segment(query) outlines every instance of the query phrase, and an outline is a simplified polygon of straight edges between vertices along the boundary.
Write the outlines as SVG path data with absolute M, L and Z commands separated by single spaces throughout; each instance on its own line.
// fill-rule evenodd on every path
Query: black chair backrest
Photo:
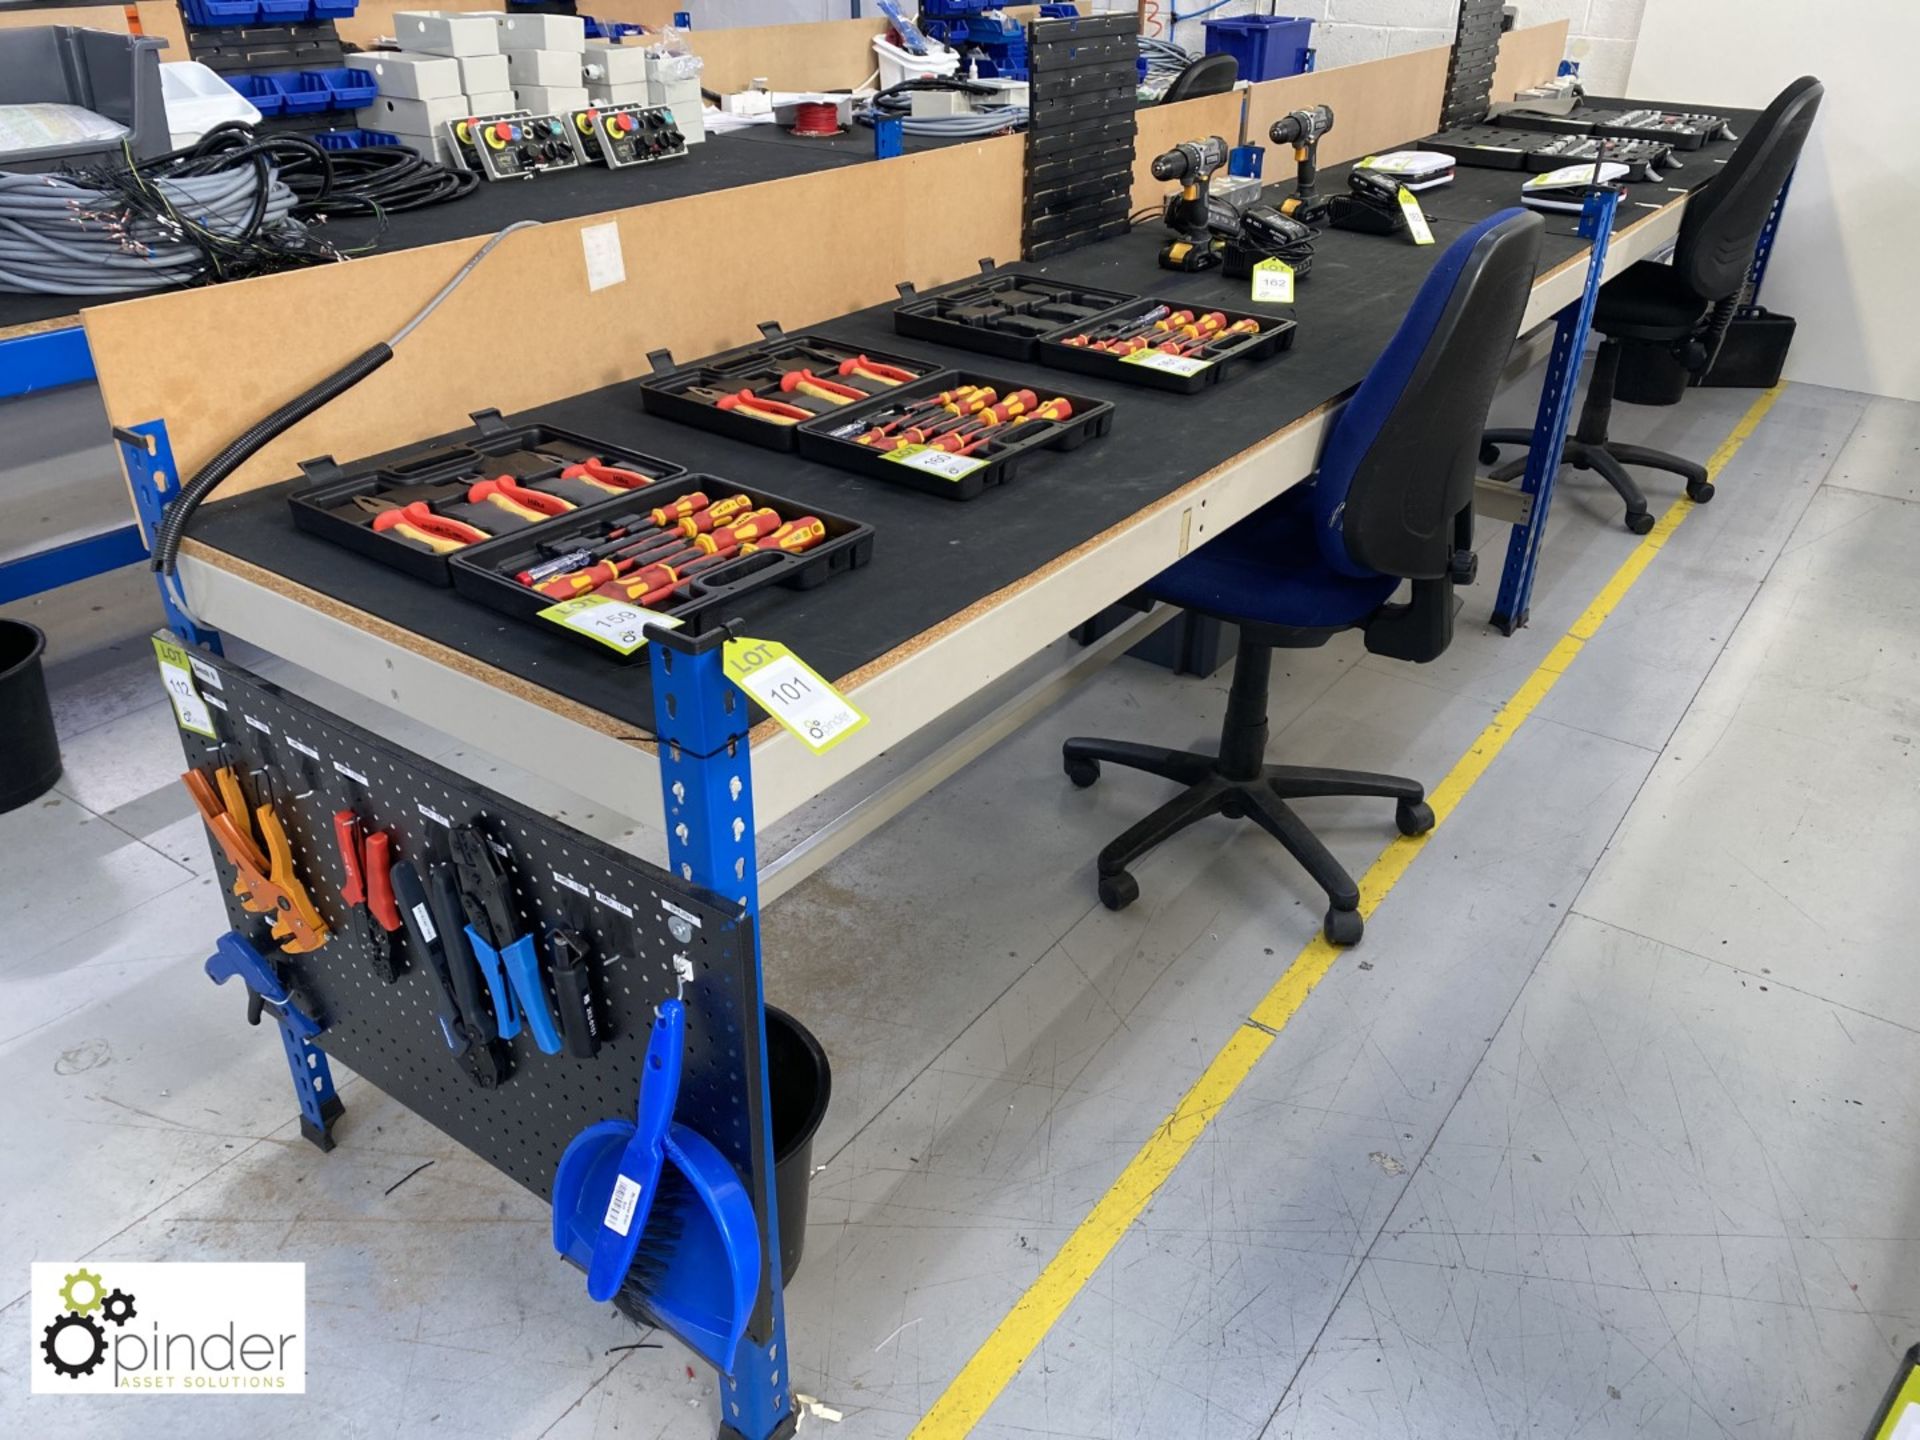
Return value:
M 1225 93 L 1232 89 L 1238 78 L 1236 57 L 1225 54 L 1209 54 L 1191 62 L 1175 77 L 1164 94 L 1162 103 Z
M 1689 200 L 1678 235 L 1673 267 L 1702 300 L 1719 303 L 1740 291 L 1751 265 L 1759 237 L 1775 199 L 1798 160 L 1825 89 L 1814 77 L 1801 77 L 1783 90 L 1759 117 L 1718 175 Z
M 1470 507 L 1482 429 L 1530 294 L 1545 225 L 1538 212 L 1510 210 L 1486 227 L 1467 253 L 1450 292 L 1398 394 L 1354 468 L 1340 521 L 1348 556 L 1373 571 L 1415 579 L 1437 579 L 1449 573 L 1455 517 Z

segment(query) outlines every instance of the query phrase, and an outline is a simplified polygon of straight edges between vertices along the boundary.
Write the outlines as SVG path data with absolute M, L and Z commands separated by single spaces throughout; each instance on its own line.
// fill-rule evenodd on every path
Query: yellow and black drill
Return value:
M 1167 198 L 1162 218 L 1175 235 L 1159 251 L 1159 265 L 1175 271 L 1195 272 L 1221 265 L 1225 241 L 1209 231 L 1210 178 L 1229 158 L 1225 140 L 1215 135 L 1203 141 L 1185 142 L 1153 159 L 1150 172 L 1159 181 L 1180 181 L 1183 189 Z
M 1294 193 L 1282 200 L 1279 207 L 1282 214 L 1305 223 L 1312 223 L 1322 217 L 1330 200 L 1316 193 L 1318 140 L 1333 129 L 1334 115 L 1329 105 L 1322 105 L 1294 111 L 1276 121 L 1269 131 L 1269 138 L 1275 145 L 1287 145 L 1293 148 L 1297 171 Z

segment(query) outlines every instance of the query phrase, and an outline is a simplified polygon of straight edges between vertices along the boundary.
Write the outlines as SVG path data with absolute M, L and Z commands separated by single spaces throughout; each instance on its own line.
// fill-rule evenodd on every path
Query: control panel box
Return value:
M 448 120 L 444 127 L 461 167 L 478 173 L 489 181 L 531 177 L 546 172 L 579 168 L 585 162 L 573 124 L 559 115 L 515 111 Z
M 573 111 L 571 117 L 578 146 L 587 162 L 619 168 L 687 155 L 686 139 L 675 123 L 672 110 L 640 104 L 620 104 L 585 108 Z

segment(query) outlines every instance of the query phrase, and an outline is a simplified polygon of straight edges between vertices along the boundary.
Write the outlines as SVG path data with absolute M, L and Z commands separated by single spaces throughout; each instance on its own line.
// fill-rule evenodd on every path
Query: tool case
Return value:
M 691 473 L 650 487 L 632 502 L 635 508 L 664 507 L 697 490 L 714 500 L 743 493 L 759 508 L 773 508 L 785 521 L 811 516 L 824 523 L 826 537 L 807 551 L 790 553 L 769 549 L 738 557 L 689 577 L 689 596 L 656 608 L 658 613 L 680 619 L 684 628 L 696 634 L 717 618 L 750 618 L 755 611 L 741 602 L 776 585 L 791 590 L 814 589 L 834 576 L 866 564 L 872 552 L 874 528 L 862 522 L 709 474 Z M 450 558 L 454 591 L 500 612 L 545 625 L 538 613 L 561 602 L 516 580 L 517 573 L 598 538 L 591 532 L 607 513 L 605 506 L 559 518 L 532 530 L 469 547 Z M 563 632 L 624 664 L 645 657 L 644 647 L 626 655 L 568 627 Z
M 579 508 L 554 520 L 626 503 L 638 491 L 587 499 L 593 487 L 560 479 L 562 469 L 590 458 L 661 481 L 684 473 L 684 466 L 543 424 L 509 426 L 495 409 L 473 413 L 474 427 L 342 466 L 327 455 L 300 463 L 311 484 L 288 497 L 295 526 L 432 584 L 452 585 L 447 555 L 433 553 L 373 528 L 373 514 L 359 502 L 380 499 L 400 506 L 423 500 L 436 515 L 487 531 L 491 539 L 548 526 L 555 520 L 532 522 L 465 498 L 473 482 L 509 474 L 528 488 L 559 496 Z
M 1154 297 L 1141 297 L 1114 308 L 1090 323 L 1065 327 L 1037 341 L 1037 358 L 1042 365 L 1182 394 L 1192 394 L 1219 381 L 1226 373 L 1284 352 L 1292 346 L 1298 324 L 1294 319 L 1229 310 Z M 1068 344 L 1069 340 L 1092 326 L 1115 325 L 1160 308 L 1222 314 L 1228 326 L 1247 321 L 1257 322 L 1259 331 L 1236 338 L 1217 354 L 1200 357 L 1176 356 L 1145 348 L 1126 357 L 1089 346 Z
M 1114 409 L 1110 402 L 1005 378 L 965 370 L 951 371 L 899 388 L 873 402 L 801 424 L 796 432 L 801 456 L 943 498 L 962 501 L 975 499 L 990 487 L 1004 483 L 1029 466 L 1041 451 L 1069 451 L 1110 430 Z M 991 387 L 1003 396 L 1029 388 L 1042 403 L 1059 397 L 1071 404 L 1072 416 L 1064 421 L 1034 421 L 1006 427 L 1006 438 L 994 447 L 990 456 L 956 456 L 932 447 L 911 446 L 904 450 L 886 450 L 861 444 L 855 439 L 875 417 L 896 405 L 967 385 Z
M 1137 297 L 1125 293 L 1068 284 L 1039 276 L 1016 273 L 998 273 L 991 257 L 980 260 L 981 277 L 955 282 L 920 294 L 910 281 L 897 284 L 902 301 L 893 311 L 895 329 L 900 333 L 1008 359 L 1027 361 L 1034 359 L 1038 341 L 1065 326 L 1084 324 Z
M 791 451 L 795 448 L 795 425 L 756 419 L 690 393 L 696 390 L 753 391 L 757 396 L 818 415 L 829 415 L 844 407 L 796 389 L 781 389 L 785 375 L 811 370 L 821 378 L 862 392 L 862 398 L 883 395 L 893 388 L 887 381 L 836 373 L 840 364 L 863 357 L 882 366 L 913 372 L 915 379 L 931 377 L 943 368 L 936 363 L 918 358 L 871 351 L 817 334 L 786 335 L 775 321 L 759 325 L 765 339 L 677 367 L 669 350 L 649 352 L 653 375 L 639 382 L 640 403 L 647 412 L 768 448 Z

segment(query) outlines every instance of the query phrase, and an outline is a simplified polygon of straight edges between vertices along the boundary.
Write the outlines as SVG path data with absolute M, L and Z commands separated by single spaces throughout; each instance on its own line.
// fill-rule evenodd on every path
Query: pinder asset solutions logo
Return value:
M 305 1390 L 305 1265 L 297 1263 L 99 1263 L 97 1267 L 35 1262 L 31 1268 L 31 1389 L 34 1394 L 300 1394 Z

